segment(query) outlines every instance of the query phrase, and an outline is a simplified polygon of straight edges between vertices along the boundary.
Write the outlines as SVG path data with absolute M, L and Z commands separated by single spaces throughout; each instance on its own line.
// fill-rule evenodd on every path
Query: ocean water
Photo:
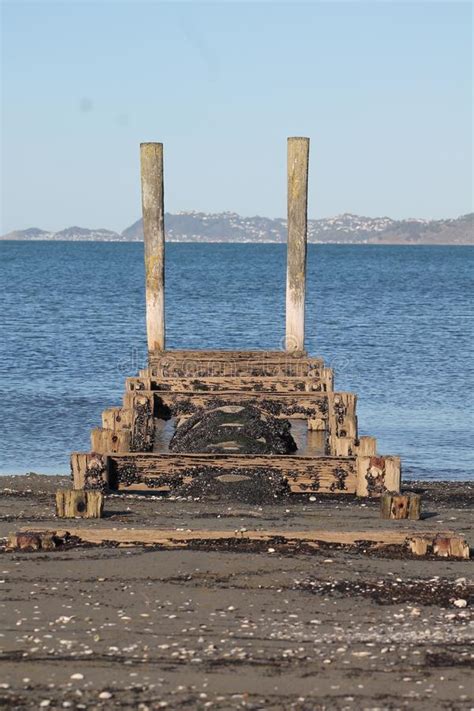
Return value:
M 431 479 L 463 479 L 471 477 L 473 466 L 472 408 L 473 334 L 470 306 L 473 249 L 469 247 L 310 245 L 308 251 L 307 305 L 307 351 L 322 356 L 335 368 L 336 388 L 358 393 L 359 433 L 376 435 L 381 453 L 402 455 L 404 476 Z M 94 243 L 0 242 L 0 391 L 1 413 L 0 440 L 0 473 L 63 473 L 69 471 L 68 457 L 71 450 L 89 450 L 89 429 L 100 424 L 101 410 L 121 402 L 125 379 L 146 363 L 143 246 L 137 243 Z M 285 245 L 261 244 L 168 244 L 166 272 L 167 345 L 171 348 L 281 348 L 284 331 Z

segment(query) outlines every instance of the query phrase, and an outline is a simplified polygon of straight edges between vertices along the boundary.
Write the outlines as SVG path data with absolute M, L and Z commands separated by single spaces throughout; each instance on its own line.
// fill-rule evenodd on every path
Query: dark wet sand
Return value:
M 284 549 L 249 553 L 205 550 L 164 551 L 153 548 L 88 547 L 43 553 L 3 552 L 0 559 L 1 635 L 0 707 L 8 708 L 235 709 L 472 709 L 470 607 L 456 607 L 453 602 L 470 598 L 472 561 L 428 559 L 328 546 L 309 555 Z M 466 535 L 471 547 L 474 543 L 470 521 L 474 487 L 464 483 L 434 484 L 412 482 L 410 488 L 422 490 L 425 519 L 418 522 L 388 522 L 379 520 L 377 502 L 362 504 L 351 497 L 283 502 L 263 506 L 225 502 L 163 500 L 158 497 L 116 496 L 107 499 L 105 519 L 85 523 L 94 526 L 228 529 L 275 528 L 293 529 L 330 528 L 344 530 L 383 528 L 451 529 Z M 61 486 L 71 486 L 67 477 L 0 477 L 0 537 L 27 525 L 72 529 L 85 521 L 59 521 L 54 517 L 52 493 Z

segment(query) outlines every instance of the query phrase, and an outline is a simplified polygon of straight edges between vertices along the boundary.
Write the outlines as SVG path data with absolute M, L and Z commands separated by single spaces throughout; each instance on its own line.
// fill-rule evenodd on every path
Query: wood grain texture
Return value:
M 287 351 L 302 351 L 304 347 L 305 325 L 305 293 L 307 242 L 307 207 L 309 152 L 309 138 L 299 137 L 290 137 L 287 143 L 287 167 L 288 179 L 287 194 L 288 204 L 287 208 L 288 226 L 286 304 L 286 341 L 285 346 Z
M 104 497 L 102 493 L 98 491 L 77 490 L 73 489 L 71 490 L 58 490 L 56 493 L 56 515 L 61 518 L 102 518 L 104 503 Z
M 275 529 L 236 531 L 210 530 L 194 530 L 180 531 L 172 529 L 146 528 L 120 528 L 104 527 L 84 528 L 74 526 L 69 529 L 29 528 L 9 534 L 8 549 L 29 548 L 36 550 L 45 549 L 49 550 L 67 543 L 68 539 L 81 543 L 100 545 L 109 543 L 115 545 L 138 546 L 158 546 L 171 549 L 192 547 L 197 544 L 207 543 L 218 549 L 220 543 L 225 550 L 227 544 L 234 542 L 247 543 L 258 542 L 276 547 L 289 544 L 306 544 L 317 549 L 319 544 L 354 545 L 368 544 L 374 547 L 397 546 L 404 548 L 409 547 L 415 552 L 412 542 L 419 537 L 416 531 L 378 530 L 331 531 L 326 529 L 298 530 Z M 447 539 L 459 539 L 459 549 L 453 548 L 453 556 L 465 558 L 470 556 L 464 538 L 449 531 L 441 533 L 430 531 L 423 534 L 427 543 L 424 555 L 432 550 L 436 540 Z
M 183 378 L 164 377 L 160 378 L 145 376 L 126 378 L 126 391 L 139 390 L 170 391 L 185 392 L 192 391 L 203 392 L 222 391 L 259 392 L 325 392 L 329 390 L 330 381 L 322 378 L 320 372 L 315 370 L 307 377 L 253 377 L 249 376 L 233 377 L 195 377 Z
M 141 169 L 142 206 L 144 239 L 145 271 L 146 293 L 146 322 L 148 351 L 164 350 L 165 346 L 164 272 L 165 246 L 164 217 L 163 153 L 163 143 L 142 143 L 140 147 Z
M 160 490 L 167 491 L 174 487 L 189 483 L 193 478 L 210 475 L 209 472 L 243 474 L 250 477 L 254 474 L 280 475 L 287 480 L 289 491 L 293 493 L 313 493 L 354 494 L 356 490 L 356 475 L 355 458 L 333 457 L 304 457 L 289 455 L 258 455 L 172 454 L 137 453 L 132 454 L 108 455 L 110 488 Z
M 125 392 L 124 399 L 124 407 L 136 410 L 137 403 L 147 399 L 152 403 L 155 416 L 164 419 L 168 419 L 172 416 L 188 415 L 200 408 L 214 408 L 229 404 L 252 404 L 266 410 L 277 417 L 289 417 L 303 419 L 314 417 L 322 417 L 328 420 L 329 394 L 320 392 L 282 393 L 229 391 L 206 392 L 198 391 L 179 392 L 133 391 Z M 341 415 L 343 423 L 352 415 L 344 410 Z M 351 429 L 349 419 L 345 429 Z M 340 431 L 345 431 L 341 425 Z

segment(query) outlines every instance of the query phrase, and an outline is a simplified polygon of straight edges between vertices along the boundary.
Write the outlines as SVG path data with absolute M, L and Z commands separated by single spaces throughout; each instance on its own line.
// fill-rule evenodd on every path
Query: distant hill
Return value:
M 473 224 L 474 213 L 451 219 L 433 220 L 414 219 L 394 220 L 388 217 L 370 218 L 347 213 L 336 217 L 308 221 L 308 240 L 312 243 L 381 244 L 444 244 L 451 245 L 474 244 Z M 165 213 L 166 239 L 171 242 L 265 242 L 282 243 L 286 241 L 286 220 L 281 218 L 244 217 L 228 212 L 213 214 L 194 212 L 185 212 L 176 214 Z M 12 232 L 2 236 L 1 240 L 96 241 L 143 241 L 142 220 L 138 220 L 119 234 L 109 230 L 72 227 L 54 233 L 34 228 Z

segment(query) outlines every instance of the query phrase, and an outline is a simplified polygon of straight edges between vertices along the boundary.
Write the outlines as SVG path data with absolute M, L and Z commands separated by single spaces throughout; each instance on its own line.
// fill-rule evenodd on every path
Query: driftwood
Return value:
M 388 492 L 381 495 L 381 517 L 385 519 L 409 519 L 416 520 L 420 519 L 421 509 L 421 499 L 420 495 L 414 494 L 404 495 Z
M 56 493 L 56 515 L 60 518 L 102 518 L 104 503 L 104 497 L 102 493 L 98 491 L 93 491 L 70 489 L 72 490 L 58 490 Z

